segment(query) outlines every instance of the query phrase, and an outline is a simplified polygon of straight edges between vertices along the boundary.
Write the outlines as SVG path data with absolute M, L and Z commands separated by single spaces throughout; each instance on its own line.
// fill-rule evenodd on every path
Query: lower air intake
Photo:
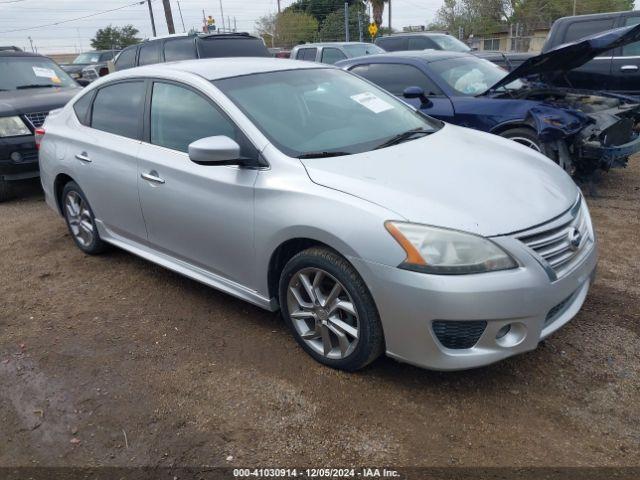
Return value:
M 433 321 L 432 326 L 435 335 L 443 346 L 450 349 L 467 349 L 473 347 L 478 341 L 487 326 L 487 321 L 445 321 L 439 320 Z

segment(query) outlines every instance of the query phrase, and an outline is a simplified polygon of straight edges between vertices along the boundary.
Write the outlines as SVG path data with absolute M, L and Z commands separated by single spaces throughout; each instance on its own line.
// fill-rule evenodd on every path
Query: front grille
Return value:
M 450 321 L 438 320 L 432 322 L 432 327 L 435 335 L 443 346 L 450 349 L 467 349 L 472 347 L 476 344 L 483 333 L 487 325 L 487 321 Z
M 86 79 L 91 81 L 95 80 L 99 78 L 98 74 L 96 70 L 92 68 L 88 69 L 86 69 L 82 71 L 82 77 Z
M 25 114 L 25 116 L 34 128 L 38 128 L 42 126 L 44 124 L 45 120 L 49 113 L 50 112 L 34 112 L 36 113 L 31 113 Z
M 533 251 L 541 262 L 552 271 L 556 278 L 561 278 L 570 271 L 578 263 L 593 241 L 588 225 L 587 215 L 580 201 L 568 212 L 559 218 L 540 227 L 516 235 L 516 238 L 522 242 Z

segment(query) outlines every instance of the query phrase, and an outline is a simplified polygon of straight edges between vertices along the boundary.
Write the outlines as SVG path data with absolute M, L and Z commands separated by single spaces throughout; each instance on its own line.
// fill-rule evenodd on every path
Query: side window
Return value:
M 408 49 L 408 45 L 407 38 L 403 37 L 384 37 L 377 40 L 375 44 L 389 52 L 398 51 L 404 51 Z
M 585 21 L 579 21 L 569 25 L 566 31 L 564 41 L 563 43 L 572 42 L 588 36 L 614 28 L 614 24 L 615 18 L 608 18 L 610 19 L 605 19 Z
M 412 37 L 408 39 L 408 49 L 411 50 L 437 49 L 440 50 L 437 44 L 431 40 L 425 37 Z
M 94 96 L 94 92 L 90 92 L 77 100 L 73 106 L 76 115 L 81 124 L 89 127 L 90 121 L 89 114 L 91 107 L 92 101 Z
M 405 89 L 411 86 L 418 86 L 423 88 L 426 95 L 442 95 L 441 91 L 424 73 L 414 66 L 401 64 L 371 64 L 352 67 L 351 72 L 359 75 L 393 94 L 397 96 L 402 96 Z
M 235 140 L 241 147 L 242 156 L 256 156 L 250 152 L 252 148 L 247 140 L 230 120 L 206 98 L 187 88 L 167 83 L 155 82 L 151 104 L 150 143 L 186 153 L 190 143 L 203 138 L 213 136 L 227 136 Z
M 161 41 L 153 41 L 140 46 L 139 60 L 138 62 L 140 66 L 151 64 L 156 64 L 161 62 Z
M 137 46 L 132 48 L 128 48 L 122 51 L 115 63 L 116 70 L 122 70 L 130 68 L 135 67 L 135 62 L 136 58 Z
M 640 42 L 635 42 L 624 46 L 622 50 L 622 56 L 640 56 Z M 625 26 L 629 26 L 636 25 L 640 23 L 640 16 L 633 16 L 625 18 Z
M 317 48 L 301 48 L 298 52 L 296 58 L 296 59 L 301 60 L 311 61 L 315 61 L 317 52 Z
M 334 64 L 339 61 L 347 58 L 345 54 L 338 49 L 334 48 L 324 48 L 322 51 L 321 62 L 328 64 Z
M 138 139 L 141 114 L 144 108 L 145 90 L 145 83 L 141 81 L 134 81 L 105 86 L 97 92 L 93 105 L 91 127 L 99 130 L 134 139 Z
M 172 40 L 168 40 L 164 45 L 165 61 L 167 62 L 192 59 L 196 59 L 197 58 L 194 39 L 190 37 Z

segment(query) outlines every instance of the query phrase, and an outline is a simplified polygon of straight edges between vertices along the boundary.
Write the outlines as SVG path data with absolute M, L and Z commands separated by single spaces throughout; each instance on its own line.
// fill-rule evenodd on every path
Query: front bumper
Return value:
M 587 143 L 581 147 L 579 156 L 582 158 L 594 159 L 600 162 L 602 168 L 607 169 L 619 166 L 626 166 L 626 160 L 633 155 L 640 152 L 640 135 L 637 135 L 635 139 L 622 145 L 612 146 L 602 146 L 601 144 Z
M 388 355 L 401 361 L 436 370 L 459 370 L 483 366 L 536 348 L 539 342 L 571 320 L 582 306 L 593 278 L 597 261 L 596 242 L 571 271 L 554 282 L 524 246 L 514 253 L 514 242 L 510 246 L 510 252 L 515 255 L 522 267 L 512 270 L 473 275 L 450 276 L 432 275 L 408 271 L 355 258 L 350 259 L 369 287 L 378 308 L 383 327 Z M 445 347 L 434 332 L 433 321 L 448 322 L 473 321 L 487 322 L 476 343 L 471 348 L 455 349 Z M 496 335 L 506 324 L 513 327 L 506 336 L 497 340 Z
M 6 137 L 0 139 L 0 180 L 10 181 L 39 177 L 38 153 L 33 135 L 27 135 L 16 137 Z

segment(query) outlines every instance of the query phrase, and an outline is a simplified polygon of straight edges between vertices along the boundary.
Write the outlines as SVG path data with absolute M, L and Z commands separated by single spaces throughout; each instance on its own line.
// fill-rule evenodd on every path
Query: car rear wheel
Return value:
M 526 128 L 515 128 L 504 131 L 499 135 L 528 147 L 540 153 L 544 153 L 539 138 L 533 130 Z
M 68 182 L 65 186 L 62 193 L 62 207 L 64 216 L 70 233 L 77 246 L 84 252 L 91 255 L 102 253 L 107 248 L 107 244 L 101 240 L 96 225 L 95 218 L 88 201 L 79 186 L 74 182 Z
M 0 202 L 2 202 L 10 199 L 14 197 L 14 192 L 12 187 L 10 183 L 4 180 L 0 180 Z
M 377 358 L 384 350 L 383 332 L 373 298 L 363 281 L 353 267 L 342 257 L 329 249 L 311 248 L 297 254 L 286 264 L 281 275 L 279 289 L 280 304 L 284 320 L 290 327 L 296 339 L 305 351 L 318 361 L 333 368 L 354 371 L 364 367 Z

